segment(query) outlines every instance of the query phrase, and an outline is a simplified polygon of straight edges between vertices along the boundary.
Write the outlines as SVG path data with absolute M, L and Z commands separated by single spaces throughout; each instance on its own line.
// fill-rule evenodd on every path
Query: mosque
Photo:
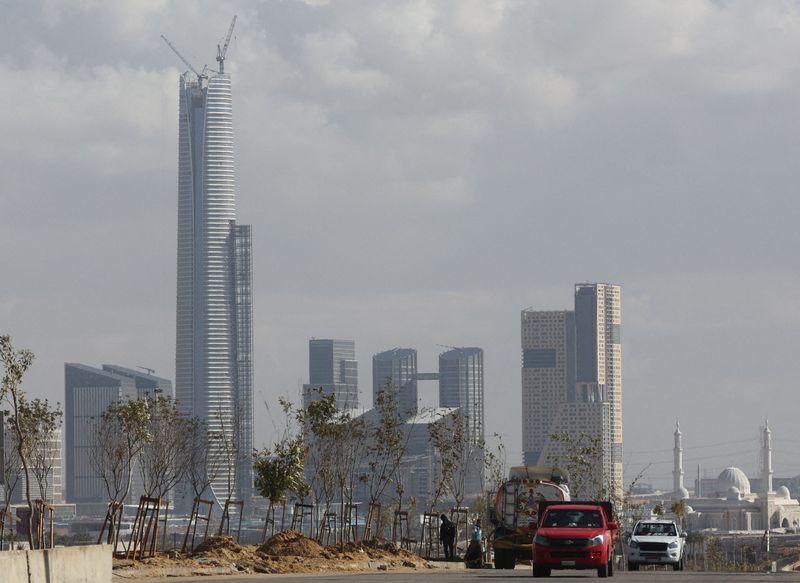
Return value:
M 694 493 L 690 495 L 684 484 L 682 435 L 678 423 L 674 433 L 674 449 L 673 490 L 669 497 L 674 501 L 683 500 L 687 507 L 687 530 L 715 529 L 725 531 L 763 531 L 768 528 L 800 528 L 800 502 L 792 498 L 786 485 L 773 490 L 771 429 L 767 420 L 761 431 L 761 475 L 756 493 L 752 491 L 750 481 L 743 471 L 736 467 L 724 468 L 716 480 L 703 480 L 698 477 Z

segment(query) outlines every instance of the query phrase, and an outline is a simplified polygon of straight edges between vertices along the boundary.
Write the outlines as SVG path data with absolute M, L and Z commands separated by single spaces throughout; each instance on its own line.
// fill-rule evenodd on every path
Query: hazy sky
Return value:
M 417 347 L 421 371 L 435 371 L 440 344 L 485 348 L 487 433 L 502 433 L 512 464 L 521 456 L 519 312 L 522 308 L 569 309 L 575 281 L 611 281 L 622 285 L 625 462 L 628 479 L 651 460 L 645 481 L 670 484 L 672 428 L 679 417 L 684 435 L 687 480 L 693 479 L 699 459 L 711 476 L 732 463 L 754 475 L 759 426 L 767 415 L 773 428 L 776 476 L 800 473 L 798 246 L 800 131 L 800 8 L 795 2 L 656 1 L 319 1 L 215 2 L 5 0 L 0 21 L 0 330 L 38 356 L 26 384 L 30 394 L 63 401 L 63 362 L 143 364 L 172 379 L 174 355 L 178 76 L 185 68 L 159 38 L 163 32 L 196 66 L 211 65 L 234 12 L 239 18 L 226 65 L 233 78 L 239 222 L 253 224 L 257 443 L 271 438 L 278 395 L 295 395 L 306 376 L 309 336 L 355 338 L 363 399 L 371 401 L 371 355 L 394 346 Z M 425 383 L 424 400 L 434 404 L 436 384 Z

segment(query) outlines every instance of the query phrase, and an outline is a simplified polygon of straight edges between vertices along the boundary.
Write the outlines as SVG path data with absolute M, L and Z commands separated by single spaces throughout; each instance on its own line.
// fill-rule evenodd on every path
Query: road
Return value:
M 352 573 L 340 575 L 259 575 L 224 577 L 213 577 L 156 579 L 147 579 L 147 583 L 203 582 L 208 583 L 250 583 L 275 581 L 277 583 L 311 583 L 309 581 L 331 583 L 432 583 L 455 583 L 463 581 L 472 581 L 476 583 L 512 583 L 532 580 L 530 570 L 519 568 L 513 571 L 497 571 L 489 569 L 477 571 L 457 570 L 398 573 L 386 572 L 364 573 Z M 800 582 L 800 573 L 715 573 L 693 572 L 617 572 L 609 583 L 616 581 L 627 583 L 698 583 L 791 582 Z M 547 580 L 580 582 L 598 580 L 597 574 L 591 571 L 557 571 Z M 121 582 L 120 578 L 114 577 L 114 582 Z

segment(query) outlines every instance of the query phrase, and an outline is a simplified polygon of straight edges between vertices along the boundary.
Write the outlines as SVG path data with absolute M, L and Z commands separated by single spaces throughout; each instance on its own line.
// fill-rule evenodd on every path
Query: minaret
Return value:
M 766 419 L 763 431 L 762 456 L 762 493 L 766 496 L 774 491 L 772 481 L 773 477 L 772 462 L 771 435 L 771 431 L 768 424 L 768 419 Z
M 678 420 L 676 422 L 676 426 L 674 434 L 674 449 L 673 490 L 676 494 L 680 495 L 684 486 L 683 481 L 684 473 L 682 465 L 682 448 L 681 433 Z

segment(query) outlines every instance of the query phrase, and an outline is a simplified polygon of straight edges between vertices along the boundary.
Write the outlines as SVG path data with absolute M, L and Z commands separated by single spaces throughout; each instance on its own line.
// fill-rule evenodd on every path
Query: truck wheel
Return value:
M 512 551 L 505 549 L 495 549 L 494 563 L 495 569 L 504 569 L 513 568 L 514 566 L 515 559 Z M 509 568 L 509 564 L 511 565 Z
M 638 563 L 628 562 L 628 570 L 631 571 L 638 571 L 639 569 L 639 565 Z
M 605 564 L 597 569 L 598 575 L 598 577 L 603 578 L 604 578 L 608 577 L 609 571 L 609 563 L 605 563 Z
M 542 567 L 534 565 L 533 568 L 533 577 L 539 578 L 540 577 L 549 577 L 551 573 L 551 569 L 546 567 Z

